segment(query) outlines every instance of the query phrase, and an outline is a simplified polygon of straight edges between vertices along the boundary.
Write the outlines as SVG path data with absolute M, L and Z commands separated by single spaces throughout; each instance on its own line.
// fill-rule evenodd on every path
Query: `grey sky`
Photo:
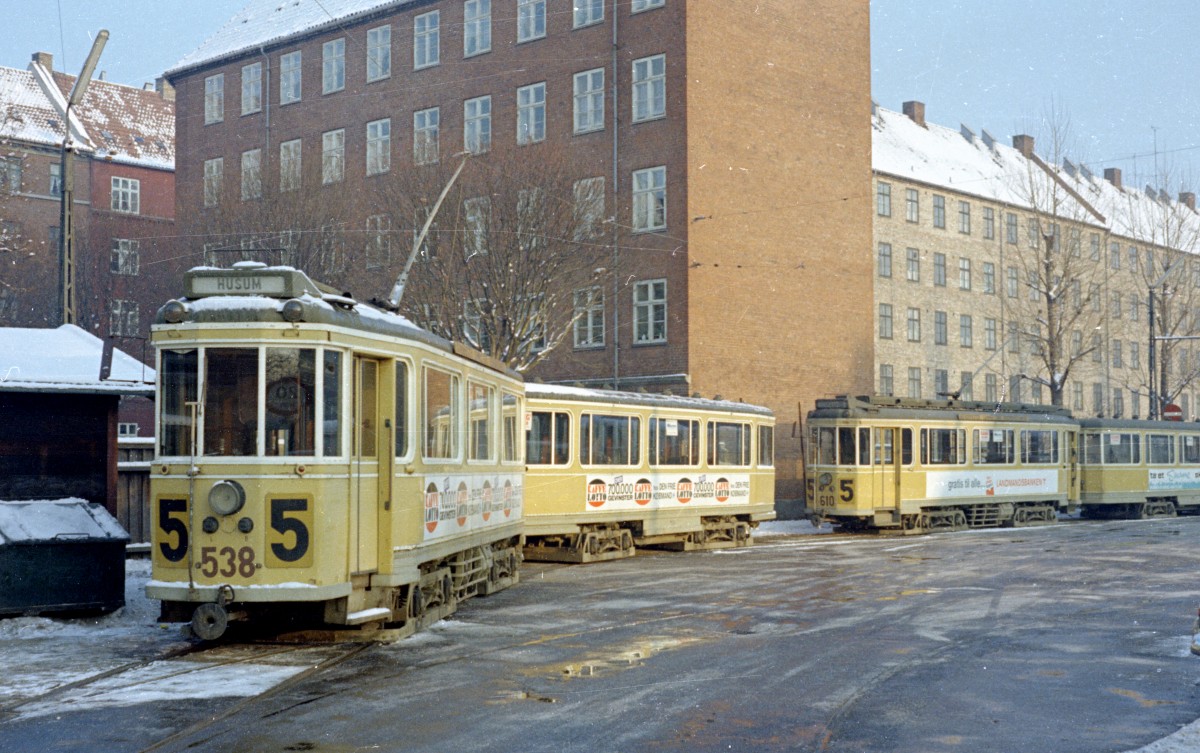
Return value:
M 1196 130 L 1200 113 L 1196 83 L 1200 53 L 1194 39 L 1200 31 L 1200 4 L 1192 0 L 1056 0 L 1037 2 L 1030 0 L 873 0 L 871 13 L 873 97 L 882 106 L 899 111 L 904 100 L 915 99 L 926 102 L 928 120 L 951 127 L 964 123 L 977 132 L 985 129 L 1006 143 L 1015 132 L 1044 137 L 1042 119 L 1052 103 L 1069 115 L 1074 140 L 1069 153 L 1095 170 L 1120 166 L 1128 186 L 1155 182 L 1155 141 L 1160 175 L 1168 165 L 1173 173 L 1165 188 L 1174 193 L 1183 187 L 1200 191 L 1200 136 Z M 201 43 L 245 4 L 240 0 L 5 0 L 4 24 L 0 24 L 0 65 L 24 68 L 34 50 L 53 52 L 57 68 L 77 73 L 98 29 L 107 27 L 112 35 L 99 65 L 110 81 L 135 85 L 151 81 Z

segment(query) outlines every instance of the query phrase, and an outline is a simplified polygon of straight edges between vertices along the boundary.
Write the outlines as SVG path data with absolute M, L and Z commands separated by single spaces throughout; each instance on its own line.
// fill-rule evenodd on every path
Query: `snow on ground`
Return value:
M 804 535 L 833 533 L 832 524 L 825 523 L 817 527 L 806 520 L 778 520 L 761 522 L 754 532 L 754 538 L 789 535 Z

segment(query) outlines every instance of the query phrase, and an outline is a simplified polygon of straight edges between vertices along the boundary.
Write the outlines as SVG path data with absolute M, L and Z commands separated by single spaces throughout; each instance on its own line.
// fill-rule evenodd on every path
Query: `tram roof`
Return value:
M 635 406 L 646 406 L 669 409 L 716 410 L 772 417 L 774 413 L 769 408 L 742 402 L 670 395 L 658 393 L 642 393 L 537 383 L 526 383 L 526 397 L 579 402 L 595 402 Z
M 831 399 L 818 399 L 814 410 L 808 412 L 809 419 L 825 419 L 877 417 L 891 419 L 903 419 L 1037 422 L 1075 424 L 1075 420 L 1067 409 L 1060 407 L 1019 403 L 949 400 L 930 400 L 873 395 L 861 396 L 842 395 Z
M 1079 419 L 1081 428 L 1087 430 L 1114 430 L 1121 429 L 1143 431 L 1195 431 L 1200 432 L 1200 422 L 1190 422 L 1159 420 L 1134 419 L 1094 418 Z

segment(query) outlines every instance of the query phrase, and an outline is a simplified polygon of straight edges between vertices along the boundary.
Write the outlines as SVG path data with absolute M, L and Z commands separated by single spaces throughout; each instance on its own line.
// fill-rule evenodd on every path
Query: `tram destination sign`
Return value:
M 285 274 L 226 274 L 221 275 L 192 277 L 190 293 L 194 296 L 229 295 L 281 295 L 286 292 L 288 279 Z

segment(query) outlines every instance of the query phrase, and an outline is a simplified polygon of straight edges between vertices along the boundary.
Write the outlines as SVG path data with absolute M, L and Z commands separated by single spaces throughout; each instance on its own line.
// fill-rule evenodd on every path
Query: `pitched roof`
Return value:
M 174 104 L 155 91 L 98 80 L 91 80 L 81 103 L 71 111 L 77 114 L 95 147 L 94 157 L 116 162 L 170 170 L 174 170 Z M 53 80 L 64 97 L 68 97 L 77 77 L 54 71 Z
M 407 5 L 416 0 L 250 0 L 245 7 L 200 46 L 182 59 L 165 74 L 169 79 L 194 68 L 265 46 L 272 45 L 295 36 L 345 24 L 378 12 Z
M 109 378 L 100 380 L 103 341 L 75 325 L 62 325 L 53 329 L 39 328 L 0 328 L 0 392 L 17 392 L 146 395 L 153 395 L 155 370 L 119 350 L 113 349 Z
M 0 139 L 26 142 L 36 144 L 57 146 L 62 143 L 62 118 L 42 90 L 33 74 L 29 71 L 10 68 L 0 67 Z

